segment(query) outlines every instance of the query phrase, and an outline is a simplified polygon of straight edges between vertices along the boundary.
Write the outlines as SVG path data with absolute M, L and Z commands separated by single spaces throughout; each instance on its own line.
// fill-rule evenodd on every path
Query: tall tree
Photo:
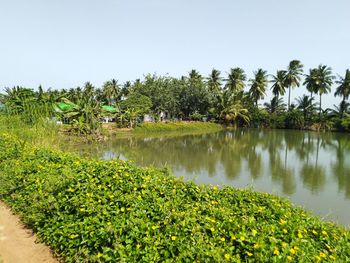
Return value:
M 319 94 L 320 98 L 319 103 L 319 116 L 321 116 L 322 106 L 322 95 L 327 93 L 330 92 L 334 77 L 332 74 L 332 72 L 331 68 L 326 66 L 327 65 L 319 65 L 318 68 L 312 69 L 310 71 L 310 75 L 306 76 L 305 82 L 310 89 L 314 92 Z
M 340 96 L 342 97 L 342 101 L 344 102 L 349 98 L 350 94 L 350 70 L 348 69 L 347 68 L 344 78 L 340 76 L 339 75 L 339 80 L 335 82 L 340 85 L 336 88 L 336 92 L 333 94 L 336 96 Z
M 261 68 L 254 72 L 254 79 L 250 79 L 250 89 L 249 91 L 250 95 L 255 102 L 256 107 L 258 104 L 258 100 L 264 98 L 265 92 L 268 85 L 268 78 L 267 71 L 263 70 Z
M 245 87 L 246 75 L 243 69 L 238 67 L 234 68 L 231 68 L 227 79 L 225 79 L 226 83 L 225 88 L 229 90 L 232 95 L 235 95 L 240 92 L 243 91 Z
M 288 100 L 288 111 L 290 108 L 290 102 L 291 88 L 299 87 L 300 86 L 301 76 L 303 72 L 303 66 L 299 60 L 293 60 L 289 63 L 286 75 L 286 86 L 287 86 L 289 91 Z
M 305 75 L 305 79 L 303 85 L 306 85 L 306 89 L 310 92 L 310 98 L 313 98 L 313 93 L 317 93 L 317 91 L 315 91 L 315 83 L 317 76 L 317 69 L 315 68 L 311 69 L 309 69 L 309 74 Z
M 116 101 L 120 94 L 120 88 L 117 80 L 113 79 L 111 79 L 103 84 L 103 88 L 102 91 L 103 95 L 106 99 L 109 105 Z
M 222 80 L 221 75 L 220 77 L 221 72 L 213 68 L 208 78 L 207 79 L 207 84 L 209 92 L 213 94 L 217 94 L 221 92 L 221 88 Z
M 286 79 L 287 71 L 283 70 L 277 70 L 276 74 L 271 81 L 273 84 L 271 87 L 272 93 L 277 97 L 277 101 L 279 99 L 279 95 L 284 95 L 285 93 L 286 83 Z

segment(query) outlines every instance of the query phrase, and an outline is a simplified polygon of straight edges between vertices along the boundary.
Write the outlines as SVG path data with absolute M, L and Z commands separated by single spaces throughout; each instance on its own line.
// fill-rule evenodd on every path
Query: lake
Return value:
M 239 129 L 237 130 L 203 134 L 178 136 L 132 137 L 112 140 L 107 143 L 86 145 L 75 148 L 80 154 L 105 159 L 119 158 L 132 161 L 139 165 L 144 166 L 169 167 L 175 176 L 182 176 L 187 180 L 191 180 L 198 184 L 226 185 L 241 188 L 250 188 L 256 191 L 266 192 L 287 197 L 295 204 L 304 207 L 310 212 L 326 220 L 334 221 L 346 226 L 350 226 L 350 135 L 339 133 L 321 133 L 287 130 L 269 130 Z

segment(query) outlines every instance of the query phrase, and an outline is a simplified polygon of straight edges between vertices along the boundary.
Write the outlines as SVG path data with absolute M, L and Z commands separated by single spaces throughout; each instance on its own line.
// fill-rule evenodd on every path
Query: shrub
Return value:
M 93 161 L 66 154 L 27 145 L 10 136 L 0 136 L 0 197 L 22 216 L 24 222 L 36 231 L 40 239 L 51 247 L 66 262 L 194 262 L 288 262 L 311 262 L 320 260 L 346 262 L 350 261 L 350 235 L 349 231 L 330 223 L 324 222 L 293 206 L 290 202 L 268 194 L 236 189 L 229 187 L 221 188 L 196 185 L 168 175 L 167 171 L 150 168 L 139 168 L 130 163 L 122 161 Z

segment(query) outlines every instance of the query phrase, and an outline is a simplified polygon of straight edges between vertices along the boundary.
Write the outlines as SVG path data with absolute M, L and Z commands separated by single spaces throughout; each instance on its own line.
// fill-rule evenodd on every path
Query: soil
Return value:
M 27 229 L 20 221 L 19 217 L 13 214 L 12 212 L 4 203 L 0 202 L 0 263 L 58 263 L 59 261 L 54 258 L 49 248 L 45 244 L 36 243 L 36 237 L 31 230 Z

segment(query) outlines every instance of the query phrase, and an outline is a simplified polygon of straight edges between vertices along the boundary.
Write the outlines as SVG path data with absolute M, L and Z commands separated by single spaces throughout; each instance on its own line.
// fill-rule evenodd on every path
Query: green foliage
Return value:
M 222 129 L 222 126 L 218 124 L 209 122 L 165 122 L 167 123 L 162 122 L 158 122 L 156 123 L 143 123 L 137 126 L 134 130 L 135 133 L 139 133 L 160 132 L 172 132 L 183 131 L 181 132 L 192 131 L 194 132 L 199 131 L 218 131 Z
M 41 240 L 51 246 L 54 252 L 66 262 L 174 262 L 233 262 L 307 262 L 320 260 L 347 262 L 350 258 L 350 235 L 349 231 L 309 215 L 300 208 L 296 208 L 289 202 L 272 195 L 227 187 L 220 189 L 216 187 L 198 186 L 192 183 L 185 183 L 181 179 L 169 176 L 168 172 L 149 168 L 138 168 L 131 164 L 121 161 L 92 161 L 61 153 L 26 145 L 19 140 L 3 134 L 0 138 L 0 197 L 20 215 L 26 224 L 34 229 Z
M 144 95 L 134 92 L 129 95 L 128 98 L 120 103 L 120 107 L 122 111 L 119 115 L 119 117 L 122 116 L 128 120 L 130 124 L 130 128 L 134 127 L 138 119 L 142 117 L 144 114 L 149 113 L 150 109 L 152 105 L 152 102 L 150 98 Z
M 302 113 L 297 109 L 292 109 L 292 108 L 286 113 L 285 122 L 285 126 L 286 128 L 295 129 L 300 129 L 303 127 L 304 123 L 304 119 Z
M 189 115 L 189 119 L 193 121 L 202 121 L 205 116 L 201 114 L 197 111 L 194 112 Z
M 341 121 L 341 125 L 344 130 L 349 131 L 350 131 L 350 114 L 345 114 L 343 119 Z
M 44 95 L 40 86 L 39 88 L 39 92 L 36 92 L 32 89 L 17 86 L 12 88 L 13 89 L 7 88 L 5 89 L 5 93 L 7 93 L 2 96 L 2 100 L 5 104 L 5 113 L 12 115 L 17 115 L 21 117 L 25 122 L 29 124 L 33 124 L 38 121 L 44 118 L 53 116 L 53 109 L 50 97 Z

